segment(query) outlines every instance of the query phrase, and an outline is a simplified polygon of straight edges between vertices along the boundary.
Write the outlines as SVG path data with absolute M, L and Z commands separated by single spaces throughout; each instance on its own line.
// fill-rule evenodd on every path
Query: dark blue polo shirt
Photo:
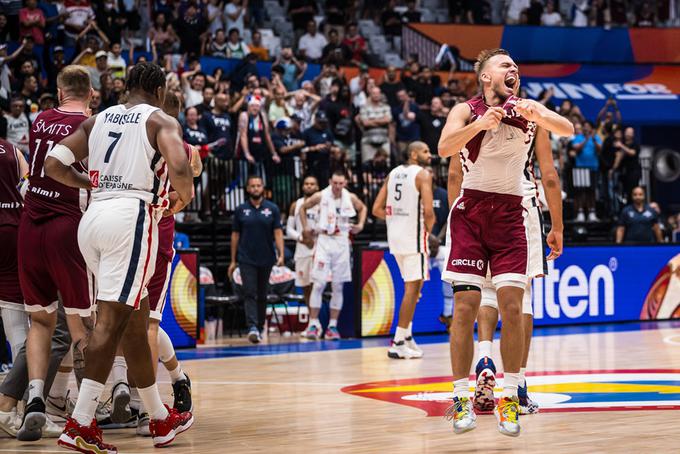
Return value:
M 653 226 L 658 223 L 658 217 L 657 212 L 648 205 L 644 206 L 642 211 L 637 211 L 633 205 L 628 205 L 622 209 L 619 219 L 619 225 L 625 227 L 624 242 L 630 242 L 653 243 L 657 241 L 653 231 Z
M 282 228 L 280 220 L 280 211 L 277 205 L 265 199 L 257 209 L 249 200 L 235 208 L 232 230 L 240 233 L 237 254 L 237 262 L 260 267 L 266 267 L 274 265 L 276 261 L 276 252 L 274 242 L 274 230 Z
M 448 198 L 446 190 L 440 187 L 436 187 L 433 192 L 433 207 L 435 215 L 435 222 L 432 233 L 435 236 L 439 234 L 442 228 L 446 228 L 446 223 L 449 215 Z

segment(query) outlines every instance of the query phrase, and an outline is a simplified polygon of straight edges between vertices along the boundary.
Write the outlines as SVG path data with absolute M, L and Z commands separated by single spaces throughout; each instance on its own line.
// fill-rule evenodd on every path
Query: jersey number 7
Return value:
M 108 136 L 114 139 L 108 148 L 107 151 L 105 155 L 104 163 L 109 163 L 112 154 L 116 146 L 122 135 L 122 132 L 117 132 L 119 133 L 109 131 Z

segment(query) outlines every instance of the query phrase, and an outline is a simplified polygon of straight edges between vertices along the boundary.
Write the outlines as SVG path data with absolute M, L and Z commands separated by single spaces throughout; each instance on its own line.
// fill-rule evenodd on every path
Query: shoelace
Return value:
M 499 410 L 504 419 L 512 423 L 516 423 L 518 420 L 519 407 L 518 403 L 512 400 L 504 402 Z
M 466 403 L 468 399 L 466 398 L 456 400 L 452 405 L 448 407 L 445 413 L 445 417 L 447 421 L 461 418 L 465 416 L 469 413 L 469 409 Z

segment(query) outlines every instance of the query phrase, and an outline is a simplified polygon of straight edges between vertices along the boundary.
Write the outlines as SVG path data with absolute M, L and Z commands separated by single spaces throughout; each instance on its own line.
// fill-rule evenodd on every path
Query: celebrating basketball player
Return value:
M 328 282 L 331 282 L 332 294 L 330 302 L 330 320 L 323 338 L 329 340 L 340 340 L 340 335 L 336 325 L 343 305 L 343 284 L 352 280 L 350 261 L 350 248 L 349 233 L 356 234 L 363 230 L 368 208 L 357 196 L 346 189 L 347 177 L 342 171 L 335 171 L 331 177 L 329 186 L 309 197 L 301 207 L 299 215 L 305 241 L 314 235 L 307 222 L 307 211 L 319 205 L 318 221 L 316 227 L 318 234 L 311 275 L 313 286 L 310 298 L 310 321 L 306 334 L 308 339 L 319 340 L 321 333 L 321 325 L 318 317 L 322 303 L 323 292 Z M 356 215 L 359 221 L 355 225 L 349 220 Z
M 390 252 L 395 257 L 404 281 L 404 291 L 399 314 L 398 323 L 392 345 L 388 351 L 388 357 L 396 359 L 420 358 L 424 355 L 413 339 L 412 332 L 412 322 L 416 307 L 424 281 L 429 279 L 429 256 L 428 237 L 435 222 L 433 203 L 432 174 L 422 167 L 429 165 L 431 158 L 430 150 L 424 142 L 417 141 L 410 144 L 407 149 L 407 162 L 391 171 L 377 196 L 372 209 L 374 216 L 386 220 L 388 241 Z
M 77 243 L 77 231 L 87 193 L 50 178 L 44 167 L 46 156 L 60 141 L 71 134 L 87 119 L 86 112 L 92 91 L 88 72 L 82 66 L 68 66 L 61 71 L 57 79 L 59 107 L 42 112 L 32 124 L 29 138 L 30 156 L 29 187 L 25 199 L 25 205 L 19 229 L 18 248 L 20 280 L 26 309 L 31 315 L 31 324 L 26 343 L 26 353 L 29 377 L 29 396 L 22 424 L 16 437 L 24 441 L 33 441 L 42 437 L 42 427 L 46 424 L 44 388 L 49 362 L 51 341 L 57 321 L 58 293 L 62 300 L 73 345 L 74 357 L 82 359 L 91 312 L 91 300 L 86 267 Z M 73 172 L 85 177 L 86 168 L 78 160 L 71 163 Z
M 291 205 L 288 219 L 287 220 L 286 233 L 289 238 L 296 240 L 296 246 L 294 256 L 296 277 L 295 281 L 295 285 L 303 288 L 305 301 L 308 306 L 312 288 L 311 274 L 314 252 L 315 237 L 311 235 L 306 238 L 303 235 L 303 228 L 299 216 L 300 210 L 305 201 L 320 190 L 317 178 L 311 174 L 304 178 L 302 188 L 303 196 L 297 200 Z M 307 228 L 313 231 L 317 222 L 319 210 L 318 205 L 306 211 L 307 223 Z
M 76 132 L 51 149 L 45 163 L 46 174 L 68 186 L 92 189 L 92 203 L 84 215 L 78 231 L 78 242 L 89 269 L 94 273 L 97 285 L 97 321 L 85 354 L 85 375 L 72 417 L 68 421 L 58 443 L 66 448 L 83 452 L 117 453 L 116 447 L 103 443 L 101 433 L 93 418 L 118 345 L 122 345 L 131 375 L 150 418 L 150 430 L 155 447 L 165 446 L 194 423 L 190 412 L 180 413 L 162 403 L 157 387 L 148 343 L 146 322 L 149 310 L 146 288 L 155 266 L 157 249 L 158 222 L 161 214 L 170 215 L 191 200 L 193 183 L 191 170 L 183 145 L 178 121 L 159 110 L 165 94 L 165 75 L 158 65 L 144 62 L 135 65 L 127 80 L 128 104 L 114 106 L 84 122 Z M 89 158 L 89 179 L 73 171 L 70 164 Z M 168 199 L 168 177 L 177 195 Z
M 481 299 L 481 292 L 488 269 L 497 292 L 499 309 L 503 323 L 501 335 L 501 351 L 504 367 L 504 388 L 495 412 L 500 432 L 505 435 L 518 436 L 520 432 L 519 417 L 518 386 L 524 341 L 522 327 L 522 300 L 528 277 L 529 254 L 525 218 L 523 179 L 529 161 L 533 138 L 543 129 L 562 135 L 573 134 L 572 124 L 535 101 L 516 98 L 520 80 L 518 67 L 505 49 L 494 49 L 480 52 L 475 68 L 481 90 L 480 94 L 451 110 L 439 142 L 439 153 L 443 158 L 460 154 L 460 160 L 451 160 L 463 171 L 462 193 L 452 205 L 449 224 L 451 242 L 443 278 L 452 283 L 455 301 L 451 333 L 451 358 L 454 381 L 454 398 L 451 413 L 454 431 L 459 434 L 475 428 L 476 417 L 470 397 L 468 378 L 474 349 L 473 329 Z M 560 256 L 562 249 L 562 225 L 554 225 L 547 238 L 551 251 L 549 260 Z

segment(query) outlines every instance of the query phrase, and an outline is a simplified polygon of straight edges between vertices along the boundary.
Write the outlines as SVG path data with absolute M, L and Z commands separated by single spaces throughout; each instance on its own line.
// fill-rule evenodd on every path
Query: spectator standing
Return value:
M 639 4 L 635 13 L 635 27 L 654 27 L 656 23 L 656 19 L 654 10 L 651 5 L 649 1 L 644 1 Z
M 444 107 L 442 100 L 438 97 L 434 97 L 431 102 L 429 110 L 422 110 L 418 116 L 418 121 L 420 125 L 421 136 L 421 140 L 426 143 L 433 154 L 436 154 L 440 137 L 447 118 L 448 112 Z
M 180 48 L 181 52 L 191 55 L 200 55 L 202 46 L 201 36 L 205 31 L 207 27 L 205 20 L 200 14 L 195 4 L 189 3 L 184 14 L 180 16 L 176 23 L 177 30 L 180 40 Z
M 307 23 L 307 33 L 301 36 L 299 41 L 298 48 L 308 62 L 318 63 L 321 59 L 323 55 L 323 50 L 328 43 L 324 35 L 318 32 L 316 22 L 312 20 Z
M 530 6 L 526 12 L 528 25 L 539 26 L 541 25 L 541 18 L 543 14 L 544 8 L 543 0 L 531 0 Z
M 330 128 L 334 135 L 335 139 L 342 143 L 345 147 L 349 147 L 352 143 L 354 138 L 353 132 L 354 128 L 352 109 L 350 99 L 349 88 L 339 79 L 335 79 L 331 85 L 329 94 L 320 103 L 319 109 L 325 112 L 328 118 Z
M 359 34 L 358 25 L 354 22 L 347 25 L 347 33 L 343 41 L 343 43 L 349 48 L 352 53 L 351 62 L 353 65 L 358 66 L 364 62 L 367 48 L 366 40 Z
M 22 7 L 22 0 L 3 0 L 0 4 L 1 10 L 6 19 L 5 25 L 9 33 L 9 36 L 12 41 L 18 41 L 20 34 L 20 11 Z
M 86 66 L 86 67 L 90 74 L 90 78 L 93 89 L 101 90 L 101 76 L 105 74 L 109 74 L 108 61 L 108 55 L 106 51 L 101 50 L 96 52 L 95 57 L 95 66 Z
M 510 0 L 506 2 L 507 8 L 505 16 L 505 20 L 507 24 L 511 25 L 518 24 L 520 20 L 521 13 L 530 7 L 530 0 Z
M 628 26 L 627 0 L 609 0 L 609 7 L 612 25 L 617 26 Z
M 231 29 L 238 29 L 239 35 L 243 35 L 245 30 L 244 21 L 248 6 L 248 0 L 232 0 L 226 4 L 224 11 L 225 23 L 226 23 L 225 27 L 231 35 Z
M 399 162 L 401 162 L 406 153 L 409 144 L 420 139 L 420 127 L 417 118 L 420 112 L 417 105 L 411 99 L 405 90 L 400 90 L 397 94 L 399 104 L 392 108 L 392 117 L 396 123 L 396 141 L 398 153 L 397 157 Z
M 301 151 L 305 153 L 308 173 L 315 176 L 318 181 L 328 181 L 330 177 L 330 155 L 336 147 L 333 145 L 335 138 L 329 128 L 328 119 L 324 111 L 318 111 L 315 116 L 313 126 L 303 131 L 303 138 L 305 142 L 305 146 Z
M 416 0 L 407 0 L 406 4 L 408 9 L 401 15 L 402 22 L 406 24 L 411 23 L 420 23 L 422 14 L 416 9 Z
M 212 107 L 212 102 L 214 98 L 215 94 L 214 88 L 210 85 L 205 85 L 202 91 L 202 95 L 203 99 L 201 103 L 195 106 L 199 114 L 199 117 L 203 117 L 204 113 L 211 111 Z
M 374 87 L 370 90 L 368 102 L 360 109 L 360 123 L 363 129 L 363 136 L 361 142 L 361 161 L 365 162 L 372 159 L 377 149 L 383 149 L 389 157 L 390 150 L 389 135 L 389 125 L 392 120 L 391 107 L 382 101 L 382 93 L 378 87 Z
M 588 211 L 588 222 L 598 222 L 595 210 L 595 198 L 597 177 L 597 173 L 599 169 L 599 156 L 602 145 L 601 139 L 595 134 L 592 123 L 588 121 L 583 124 L 582 133 L 577 133 L 571 143 L 570 156 L 574 158 L 574 167 L 572 170 L 573 183 L 576 194 L 575 201 L 577 212 L 576 222 L 585 222 L 585 211 Z
M 217 93 L 214 98 L 214 106 L 212 110 L 204 113 L 201 119 L 200 124 L 207 134 L 207 139 L 209 143 L 215 143 L 220 142 L 211 151 L 218 159 L 227 160 L 233 159 L 234 155 L 234 148 L 232 120 L 229 110 L 229 93 Z
M 199 115 L 196 107 L 190 107 L 186 109 L 184 114 L 185 120 L 183 131 L 184 140 L 191 145 L 199 146 L 208 145 L 208 136 L 206 131 L 199 123 Z
M 635 130 L 631 127 L 626 127 L 623 136 L 623 140 L 613 143 L 619 150 L 614 165 L 614 169 L 620 171 L 624 193 L 626 197 L 632 193 L 633 189 L 639 185 L 642 174 L 641 164 L 639 159 L 640 147 L 635 138 Z
M 249 47 L 251 53 L 256 55 L 259 61 L 269 61 L 270 57 L 269 54 L 269 50 L 263 45 L 262 40 L 262 34 L 258 31 L 253 31 L 251 39 L 251 44 L 247 47 Z
M 65 12 L 66 12 L 64 24 L 65 28 L 65 46 L 75 46 L 77 39 L 80 34 L 95 18 L 95 14 L 88 0 L 69 0 L 64 2 Z
M 397 69 L 393 66 L 389 66 L 386 70 L 383 83 L 380 86 L 381 91 L 385 96 L 390 107 L 394 108 L 399 105 L 399 100 L 397 96 L 398 92 L 406 88 L 404 84 L 397 76 Z
M 315 0 L 290 0 L 288 5 L 287 12 L 288 17 L 291 19 L 295 37 L 295 43 L 305 31 L 309 21 L 313 20 L 318 10 Z
M 638 186 L 634 188 L 631 194 L 632 198 L 632 203 L 624 208 L 619 217 L 619 224 L 616 231 L 616 243 L 646 243 L 663 242 L 663 238 L 659 223 L 658 213 L 648 204 L 645 201 L 645 192 L 643 188 Z
M 541 16 L 541 25 L 546 26 L 560 26 L 564 25 L 562 17 L 559 12 L 555 10 L 555 5 L 553 0 L 548 0 L 546 3 L 545 10 Z
M 446 230 L 446 226 L 449 214 L 448 195 L 445 189 L 438 185 L 438 178 L 432 167 L 425 168 L 429 171 L 433 178 L 433 207 L 435 214 L 435 223 L 430 234 L 436 237 L 439 244 L 443 244 L 445 240 Z
M 114 78 L 121 78 L 125 79 L 126 73 L 127 64 L 125 60 L 122 56 L 122 45 L 118 42 L 113 42 L 111 45 L 111 50 L 107 54 L 107 65 L 110 70 L 111 74 Z
M 572 6 L 572 25 L 575 27 L 587 27 L 589 24 L 590 4 L 590 0 L 575 0 Z
M 205 74 L 201 72 L 201 67 L 198 63 L 193 70 L 183 72 L 181 76 L 181 82 L 184 93 L 184 103 L 187 108 L 195 106 L 203 102 L 203 97 L 202 92 L 206 82 L 206 78 Z
M 300 133 L 293 129 L 293 123 L 291 119 L 284 117 L 276 122 L 272 141 L 277 152 L 281 159 L 280 163 L 273 179 L 273 198 L 278 205 L 285 206 L 293 202 L 296 182 L 296 174 L 300 174 L 296 164 L 300 161 L 301 150 L 305 146 L 305 142 Z
M 292 116 L 295 116 L 300 119 L 300 128 L 302 132 L 311 127 L 312 122 L 312 118 L 321 100 L 318 96 L 312 94 L 304 90 L 298 90 L 293 93 L 288 93 L 292 98 L 288 106 Z M 327 180 L 319 180 L 323 182 Z
M 326 34 L 330 34 L 330 31 L 334 30 L 340 35 L 344 34 L 344 27 L 352 13 L 350 10 L 353 4 L 353 2 L 346 0 L 326 0 L 325 5 L 325 18 Z
M 22 8 L 19 13 L 19 19 L 21 24 L 20 33 L 21 37 L 26 36 L 31 36 L 35 44 L 39 45 L 43 45 L 45 41 L 43 31 L 45 27 L 46 21 L 43 11 L 37 7 L 37 0 L 26 0 L 26 7 Z
M 279 163 L 280 159 L 274 148 L 271 138 L 268 122 L 264 114 L 261 110 L 262 102 L 261 98 L 257 96 L 251 95 L 247 102 L 247 110 L 241 113 L 239 117 L 238 128 L 238 142 L 241 154 L 241 158 L 246 161 L 242 164 L 242 169 L 249 168 L 249 172 L 264 176 L 264 163 L 269 155 L 275 163 Z
M 596 127 L 597 133 L 604 142 L 607 136 L 616 129 L 620 129 L 621 127 L 622 119 L 621 114 L 616 101 L 613 97 L 610 97 L 598 114 L 596 121 Z
M 155 15 L 152 27 L 148 30 L 148 37 L 150 41 L 155 43 L 157 50 L 160 55 L 164 55 L 173 51 L 179 48 L 179 39 L 172 24 L 168 23 L 166 15 L 162 12 L 159 12 Z
M 614 166 L 617 156 L 622 152 L 620 147 L 623 137 L 623 132 L 620 128 L 616 128 L 603 142 L 602 150 L 599 157 L 600 163 L 600 175 L 603 202 L 609 216 L 615 215 L 619 211 L 617 207 L 618 201 L 615 192 L 615 183 Z
M 232 224 L 231 245 L 231 262 L 228 269 L 228 274 L 230 281 L 236 268 L 240 269 L 247 323 L 249 328 L 248 339 L 253 343 L 260 343 L 266 315 L 266 301 L 269 285 L 269 276 L 274 265 L 281 266 L 284 261 L 284 245 L 279 207 L 264 198 L 264 183 L 260 176 L 248 176 L 246 189 L 249 200 L 236 208 Z
M 285 99 L 286 95 L 285 87 L 275 87 L 273 90 L 273 102 L 269 104 L 268 118 L 271 126 L 275 125 L 281 119 L 290 117 L 292 113 L 288 106 Z
M 322 51 L 322 63 L 332 63 L 338 66 L 343 66 L 348 65 L 352 57 L 352 52 L 345 44 L 340 41 L 339 35 L 337 30 L 331 29 L 329 33 L 329 41 Z
M 287 47 L 282 49 L 279 58 L 274 63 L 274 67 L 280 66 L 283 71 L 281 78 L 282 82 L 286 88 L 287 91 L 293 91 L 299 88 L 299 82 L 306 71 L 308 65 L 304 62 L 299 60 L 295 57 L 291 48 Z
M 382 11 L 380 20 L 385 36 L 395 44 L 400 41 L 402 30 L 402 16 L 396 10 L 397 4 L 396 0 L 389 0 L 389 1 L 384 10 Z
M 223 8 L 221 6 L 223 0 L 210 0 L 207 6 L 207 10 L 208 32 L 213 35 L 220 29 L 224 30 L 223 12 Z
M 26 102 L 21 96 L 14 96 L 11 100 L 9 113 L 4 114 L 7 126 L 7 141 L 19 148 L 28 160 L 29 148 L 28 144 L 29 140 L 29 128 L 30 124 L 29 119 L 25 112 Z

